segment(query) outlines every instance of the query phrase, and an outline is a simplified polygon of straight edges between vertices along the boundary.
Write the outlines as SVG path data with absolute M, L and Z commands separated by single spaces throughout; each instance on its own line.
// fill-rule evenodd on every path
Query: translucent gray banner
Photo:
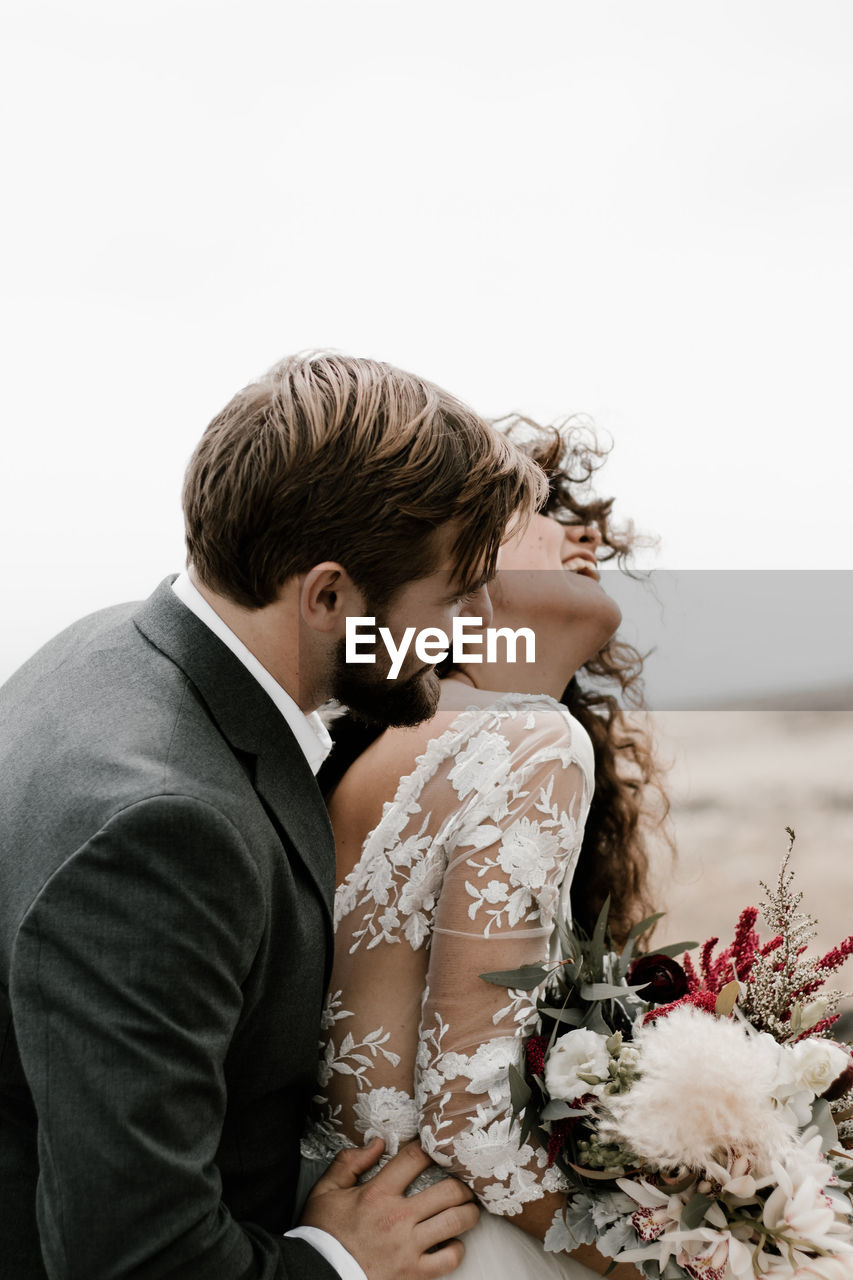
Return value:
M 751 571 L 654 571 L 632 578 L 615 570 L 602 572 L 602 586 L 621 605 L 623 620 L 619 635 L 644 652 L 651 651 L 645 665 L 646 700 L 651 709 L 704 709 L 728 707 L 751 709 L 853 710 L 853 571 Z

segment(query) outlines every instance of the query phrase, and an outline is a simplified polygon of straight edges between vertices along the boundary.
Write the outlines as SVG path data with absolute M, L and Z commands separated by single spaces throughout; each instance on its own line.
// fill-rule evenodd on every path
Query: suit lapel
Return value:
M 329 819 L 315 777 L 288 724 L 267 694 L 232 652 L 176 596 L 171 588 L 172 578 L 166 578 L 133 618 L 140 632 L 184 671 L 199 693 L 222 734 L 238 755 L 254 757 L 253 785 L 286 834 L 316 886 L 324 906 L 330 941 L 332 928 L 332 906 L 335 884 L 335 850 Z

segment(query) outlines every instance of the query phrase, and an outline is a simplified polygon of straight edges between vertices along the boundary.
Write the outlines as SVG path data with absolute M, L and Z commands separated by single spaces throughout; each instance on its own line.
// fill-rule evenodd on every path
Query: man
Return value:
M 398 639 L 406 626 L 448 628 L 455 614 L 489 610 L 485 587 L 509 518 L 528 515 L 541 498 L 542 479 L 525 458 L 449 395 L 418 378 L 372 361 L 316 356 L 286 360 L 237 395 L 209 426 L 189 465 L 183 494 L 190 569 L 142 603 L 118 606 L 80 621 L 47 645 L 0 690 L 0 1253 L 3 1274 L 18 1280 L 118 1277 L 223 1280 L 439 1276 L 457 1267 L 463 1246 L 454 1238 L 477 1219 L 466 1188 L 450 1180 L 405 1200 L 402 1191 L 428 1162 L 417 1146 L 408 1147 L 363 1188 L 354 1182 L 382 1153 L 379 1142 L 340 1157 L 307 1203 L 304 1226 L 290 1233 L 302 1126 L 314 1083 L 320 1013 L 331 958 L 334 849 L 315 775 L 329 744 L 314 710 L 332 695 L 385 723 L 415 723 L 431 714 L 438 691 L 434 671 L 410 653 L 395 681 L 385 679 L 389 664 L 346 666 L 346 617 L 373 616 Z

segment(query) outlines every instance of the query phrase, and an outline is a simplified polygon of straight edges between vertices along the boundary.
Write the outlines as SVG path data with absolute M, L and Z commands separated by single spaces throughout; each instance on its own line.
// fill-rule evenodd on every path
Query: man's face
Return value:
M 381 642 L 376 643 L 376 664 L 348 664 L 345 659 L 345 643 L 342 639 L 338 645 L 332 677 L 332 696 L 360 716 L 384 727 L 417 724 L 432 717 L 438 704 L 440 685 L 434 663 L 426 664 L 416 655 L 412 641 L 397 678 L 387 679 L 391 664 L 390 654 Z M 485 581 L 466 594 L 462 594 L 450 553 L 456 535 L 452 525 L 447 525 L 435 532 L 438 568 L 427 577 L 408 583 L 399 589 L 385 608 L 375 608 L 365 600 L 365 616 L 375 616 L 375 628 L 387 627 L 398 646 L 406 629 L 414 626 L 416 634 L 425 628 L 438 628 L 450 636 L 454 617 L 469 616 L 482 618 L 485 626 L 491 622 L 492 608 Z

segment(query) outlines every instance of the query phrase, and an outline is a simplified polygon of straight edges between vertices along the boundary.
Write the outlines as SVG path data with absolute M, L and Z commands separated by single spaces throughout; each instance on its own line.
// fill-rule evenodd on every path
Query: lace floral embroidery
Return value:
M 483 886 L 465 885 L 473 900 L 468 911 L 472 921 L 483 906 L 484 935 L 496 924 L 516 925 L 523 918 L 551 924 L 557 906 L 559 887 L 546 884 L 549 876 L 579 844 L 582 828 L 577 813 L 562 812 L 553 800 L 553 772 L 540 791 L 534 809 L 543 816 L 535 820 L 523 817 L 501 829 L 513 805 L 526 799 L 525 781 L 545 765 L 566 769 L 577 757 L 569 747 L 550 746 L 532 755 L 521 768 L 511 769 L 511 744 L 496 729 L 472 731 L 481 719 L 514 717 L 518 712 L 511 695 L 505 697 L 503 710 L 469 708 L 442 737 L 431 741 L 413 773 L 402 779 L 394 802 L 385 805 L 382 820 L 367 838 L 359 861 L 336 892 L 334 914 L 335 926 L 359 908 L 364 908 L 360 927 L 352 931 L 351 954 L 366 942 L 367 949 L 405 939 L 416 950 L 429 941 L 434 909 L 446 866 L 446 851 L 451 842 L 478 850 L 500 843 L 496 856 L 469 864 L 480 879 L 494 867 L 507 873 L 515 893 L 493 877 Z M 432 812 L 425 813 L 418 829 L 403 840 L 399 838 L 412 817 L 421 813 L 420 793 L 447 756 L 448 743 L 464 738 L 467 727 L 471 735 L 465 747 L 456 752 L 446 777 L 459 802 L 437 833 L 429 833 Z M 536 726 L 532 713 L 522 726 L 529 732 Z

